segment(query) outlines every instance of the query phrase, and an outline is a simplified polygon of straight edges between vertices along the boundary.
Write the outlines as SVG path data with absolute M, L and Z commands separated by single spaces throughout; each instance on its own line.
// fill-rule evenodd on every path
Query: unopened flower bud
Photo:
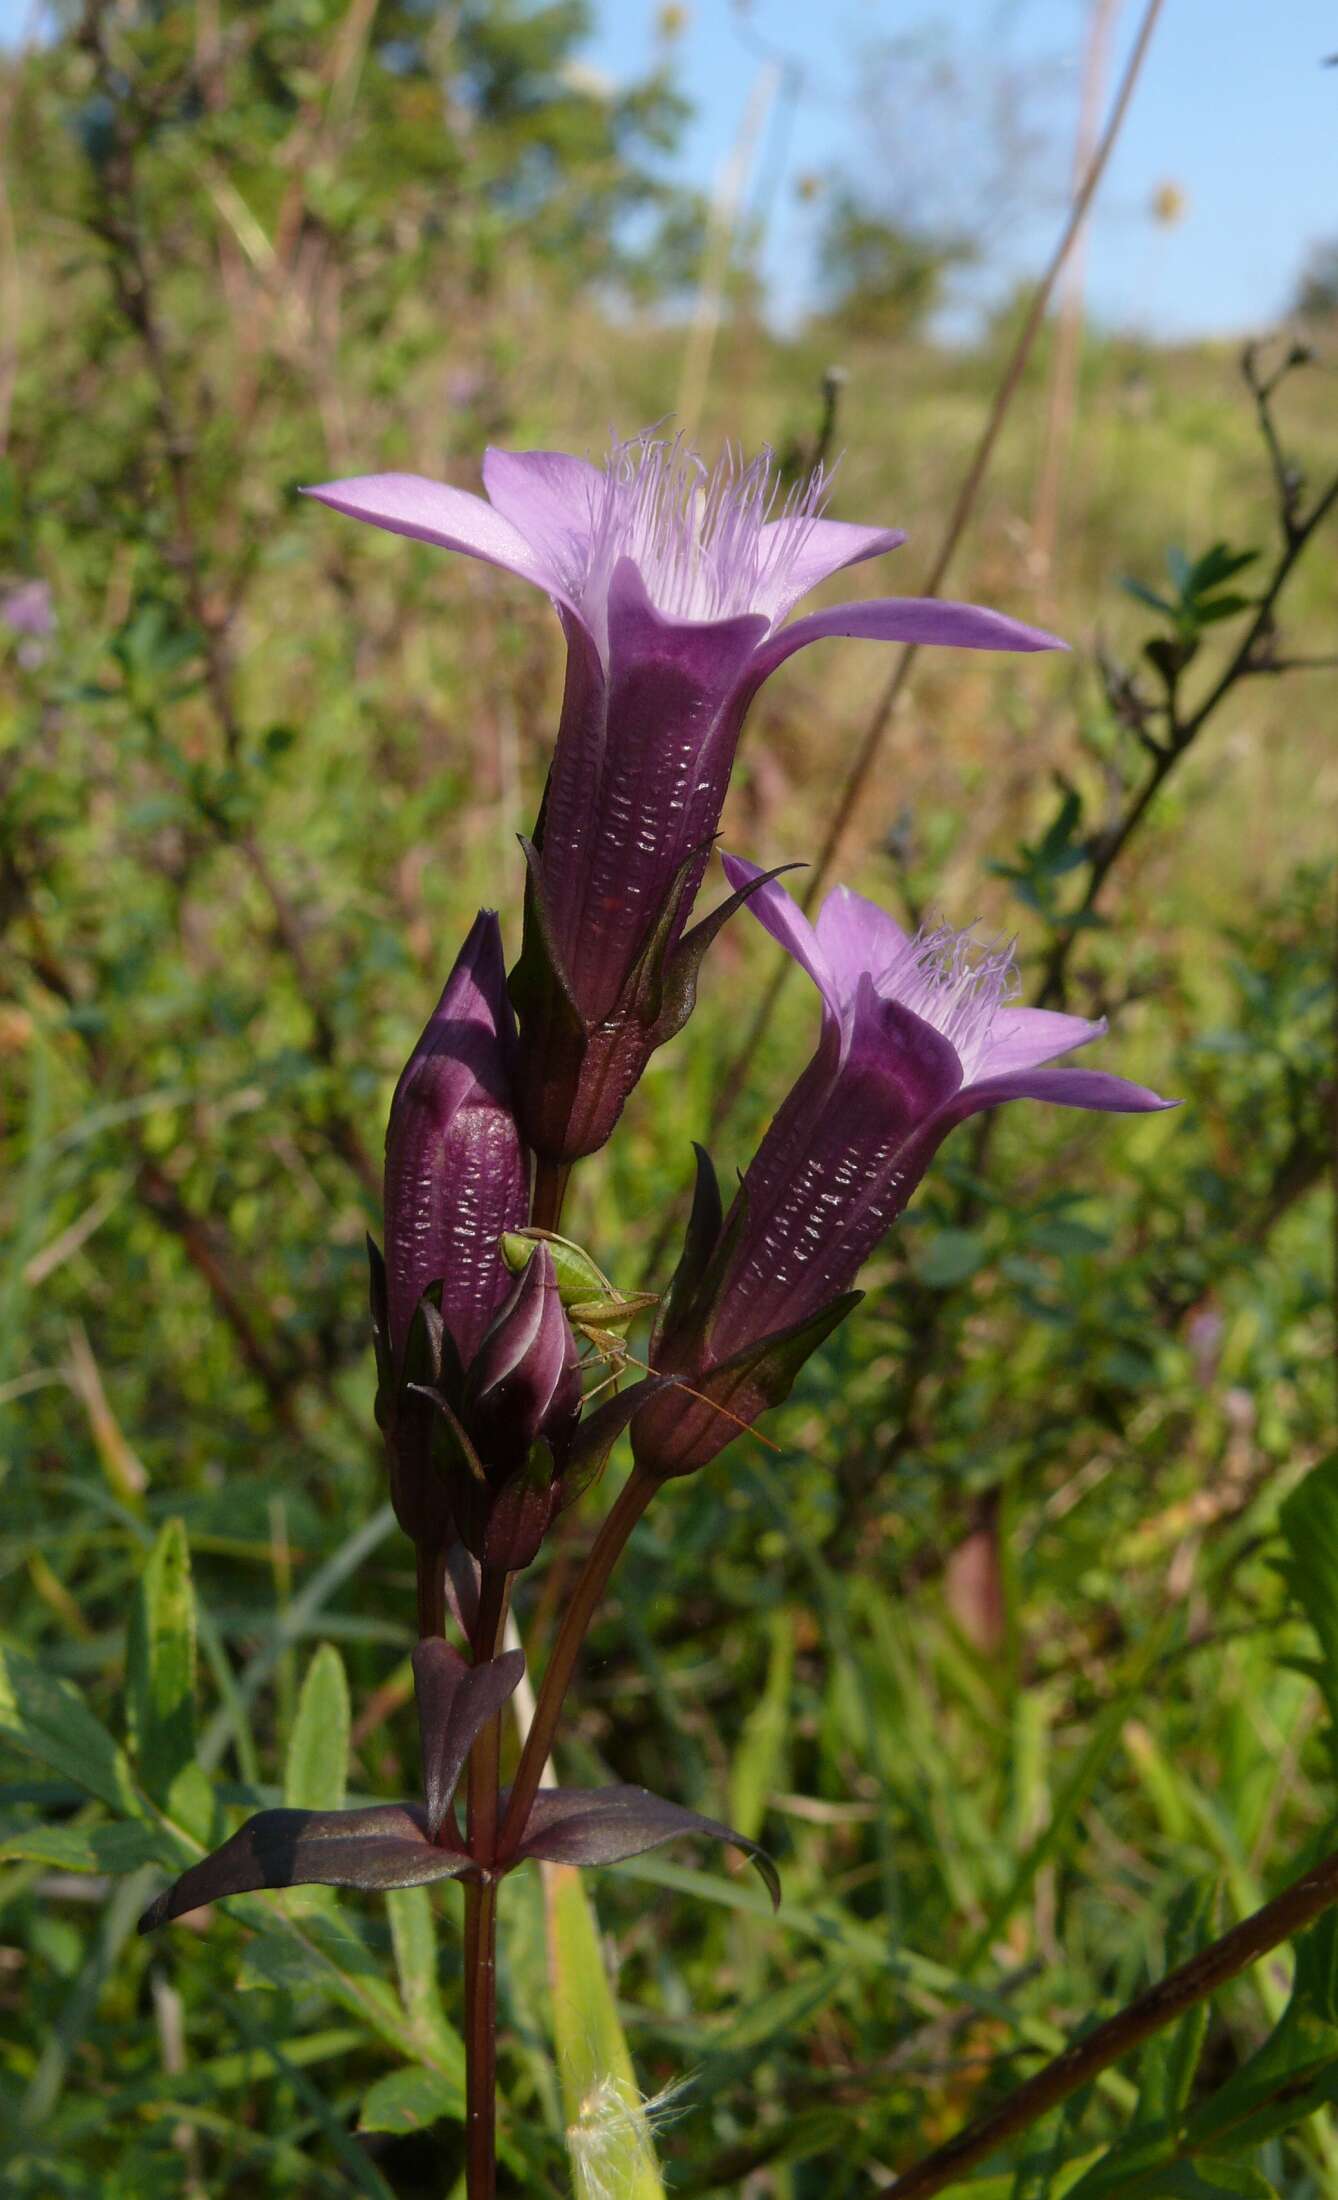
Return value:
M 540 1245 L 527 1263 L 485 1337 L 468 1373 L 465 1404 L 465 1422 L 489 1477 L 506 1478 L 525 1464 L 537 1439 L 544 1436 L 559 1455 L 580 1413 L 581 1385 L 576 1340 L 562 1306 L 552 1254 L 546 1245 Z
M 455 1532 L 448 1492 L 433 1451 L 441 1436 L 423 1385 L 458 1394 L 461 1381 L 511 1283 L 498 1247 L 501 1235 L 525 1222 L 531 1165 L 512 1108 L 516 1039 L 497 917 L 488 911 L 479 913 L 432 1016 L 399 1080 L 389 1112 L 385 1168 L 385 1262 L 373 1259 L 373 1304 L 379 1371 L 378 1414 L 387 1442 L 393 1503 L 401 1527 L 421 1549 L 442 1550 Z M 418 1311 L 430 1289 L 438 1303 Z

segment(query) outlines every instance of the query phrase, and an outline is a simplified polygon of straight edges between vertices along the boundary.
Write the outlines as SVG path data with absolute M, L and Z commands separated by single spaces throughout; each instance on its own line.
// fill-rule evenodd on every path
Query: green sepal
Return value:
M 428 1383 L 410 1382 L 405 1387 L 434 1406 L 440 1419 L 437 1424 L 438 1435 L 432 1446 L 432 1465 L 449 1476 L 453 1466 L 462 1465 L 473 1480 L 486 1487 L 489 1480 L 481 1461 L 449 1397 L 443 1389 Z
M 709 841 L 691 849 L 674 872 L 669 888 L 612 1012 L 620 1020 L 635 1019 L 648 1034 L 658 1032 L 664 1011 L 666 980 L 675 958 L 672 943 L 677 924 L 686 919 L 691 892 L 692 873 L 711 845 Z
M 865 1293 L 856 1290 L 840 1295 L 808 1319 L 779 1332 L 737 1354 L 713 1370 L 709 1382 L 713 1388 L 726 1375 L 737 1378 L 732 1388 L 745 1381 L 761 1395 L 758 1413 L 780 1404 L 788 1397 L 796 1377 L 807 1360 L 861 1301 Z
M 699 973 L 704 956 L 725 923 L 762 887 L 788 871 L 805 866 L 788 862 L 758 876 L 729 896 L 686 934 L 668 957 L 661 976 L 657 1011 L 651 1028 L 651 1043 L 658 1048 L 685 1026 L 695 1006 Z
M 635 1414 L 653 1396 L 672 1385 L 672 1378 L 648 1374 L 628 1389 L 614 1394 L 593 1412 L 583 1417 L 567 1449 L 562 1472 L 560 1507 L 563 1511 L 600 1477 L 615 1444 Z
M 543 881 L 540 856 L 535 843 L 524 835 L 517 836 L 526 862 L 526 876 L 521 953 L 509 976 L 509 995 L 520 1020 L 533 1019 L 551 1039 L 584 1050 L 590 1032 L 579 1008 L 554 933 Z
M 377 1387 L 374 1408 L 377 1425 L 384 1430 L 390 1417 L 394 1388 L 394 1374 L 389 1332 L 388 1283 L 384 1256 L 369 1232 L 365 1239 L 369 1264 L 370 1308 L 372 1335 L 377 1375 Z
M 705 1147 L 694 1141 L 696 1175 L 691 1211 L 684 1236 L 682 1251 L 663 1301 L 662 1311 L 653 1331 L 649 1356 L 654 1362 L 664 1336 L 686 1323 L 720 1237 L 723 1225 L 723 1205 L 713 1161 Z
M 685 1307 L 677 1327 L 689 1325 L 704 1350 L 709 1346 L 711 1326 L 725 1289 L 734 1253 L 747 1227 L 749 1203 L 744 1180 L 740 1175 L 738 1191 L 712 1250 L 690 1305 Z
M 539 1435 L 532 1443 L 520 1476 L 525 1485 L 532 1490 L 547 1490 L 551 1487 L 557 1475 L 557 1465 L 552 1445 L 545 1436 Z

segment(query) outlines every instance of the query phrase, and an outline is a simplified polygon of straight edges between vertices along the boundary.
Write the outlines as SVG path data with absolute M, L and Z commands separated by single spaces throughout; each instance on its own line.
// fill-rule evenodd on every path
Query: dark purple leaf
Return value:
M 275 1808 L 253 1817 L 219 1849 L 183 1874 L 143 1913 L 138 1930 L 145 1934 L 201 1905 L 234 1894 L 308 1883 L 380 1890 L 416 1885 L 467 1871 L 470 1859 L 459 1851 L 432 1845 L 426 1835 L 426 1813 L 417 1805 L 389 1804 L 338 1813 Z
M 419 1717 L 428 1839 L 435 1841 L 450 1812 L 452 1800 L 474 1739 L 513 1695 L 524 1670 L 524 1655 L 518 1648 L 483 1664 L 471 1666 L 443 1639 L 435 1636 L 419 1643 L 412 1656 Z
M 727 1826 L 632 1785 L 616 1785 L 595 1789 L 541 1789 L 535 1798 L 517 1856 L 582 1866 L 614 1863 L 645 1852 L 684 1834 L 713 1839 L 735 1846 L 754 1864 L 776 1908 L 780 1902 L 780 1882 L 773 1861 L 757 1844 Z

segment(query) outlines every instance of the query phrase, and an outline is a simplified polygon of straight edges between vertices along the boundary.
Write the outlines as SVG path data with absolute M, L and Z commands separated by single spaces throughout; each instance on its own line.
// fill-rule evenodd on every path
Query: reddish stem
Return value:
M 480 1879 L 466 1883 L 464 1956 L 466 2077 L 467 2081 L 466 2144 L 467 2200 L 494 2200 L 496 2185 L 496 1881 Z
M 494 2200 L 496 2177 L 496 1917 L 497 1883 L 491 1876 L 497 1837 L 500 1719 L 494 1719 L 481 1731 L 471 1750 L 468 1769 L 468 1846 L 483 1875 L 466 1882 L 464 1953 L 466 2081 L 466 2152 L 468 2200 Z M 496 1657 L 505 1625 L 510 1579 L 507 1573 L 485 1568 L 481 1577 L 479 1609 L 471 1644 L 476 1664 Z
M 660 1483 L 636 1466 L 605 1519 L 576 1584 L 543 1678 L 533 1720 L 518 1766 L 497 1845 L 498 1858 L 506 1860 L 519 1844 L 552 1747 L 561 1711 L 584 1638 L 620 1554 Z
M 571 1165 L 539 1156 L 537 1160 L 531 1210 L 531 1223 L 533 1227 L 557 1233 Z

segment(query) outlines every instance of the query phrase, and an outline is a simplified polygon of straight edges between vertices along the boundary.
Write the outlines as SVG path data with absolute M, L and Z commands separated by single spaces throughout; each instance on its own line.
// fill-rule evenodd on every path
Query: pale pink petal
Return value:
M 989 651 L 1028 652 L 1067 648 L 1056 636 L 982 607 L 924 597 L 856 602 L 811 614 L 773 633 L 758 651 L 749 672 L 754 688 L 791 654 L 817 640 L 836 636 Z
M 996 1013 L 985 1052 L 973 1082 L 1027 1070 L 1093 1041 L 1107 1032 L 1106 1018 L 1091 1020 L 1034 1008 L 1004 1009 Z
M 565 604 L 569 599 L 563 582 L 508 518 L 481 497 L 415 474 L 388 473 L 331 482 L 303 491 L 331 508 L 394 533 L 458 551 L 517 575 Z
M 749 900 L 747 909 L 812 978 L 832 1015 L 839 1020 L 847 994 L 806 915 L 775 879 L 759 889 Z M 727 853 L 722 859 L 727 878 L 736 890 L 762 875 L 761 867 Z
M 522 535 L 546 569 L 575 588 L 583 574 L 592 532 L 606 494 L 605 474 L 584 460 L 556 451 L 508 452 L 489 446 L 482 462 L 483 484 L 491 504 Z
M 877 904 L 841 885 L 828 892 L 816 921 L 816 937 L 845 999 L 852 999 L 861 976 L 868 972 L 877 984 L 879 976 L 905 957 L 911 946 L 909 935 Z
M 774 569 L 781 585 L 773 592 L 759 592 L 758 607 L 767 610 L 773 621 L 779 621 L 806 594 L 837 571 L 900 547 L 906 538 L 903 530 L 879 528 L 796 515 L 763 524 L 759 538 L 760 562 L 764 569 Z
M 1036 1099 L 1062 1106 L 1106 1112 L 1156 1112 L 1178 1107 L 1180 1103 L 1110 1073 L 1079 1069 L 1031 1069 L 991 1078 L 962 1089 L 936 1120 L 943 1129 L 995 1104 L 1018 1098 Z

